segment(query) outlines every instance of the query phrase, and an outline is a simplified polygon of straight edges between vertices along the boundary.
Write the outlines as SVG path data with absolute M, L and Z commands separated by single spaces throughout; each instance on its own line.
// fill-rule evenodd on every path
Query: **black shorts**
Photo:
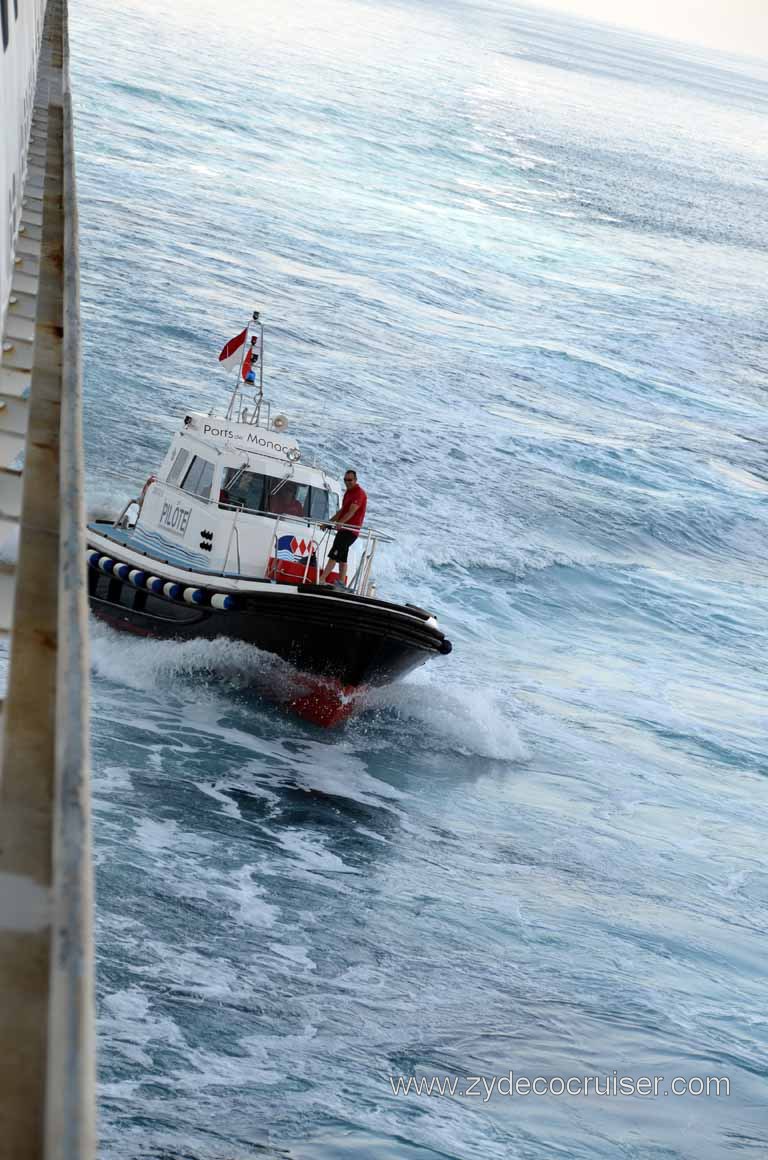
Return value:
M 349 549 L 357 538 L 357 533 L 347 529 L 340 529 L 336 534 L 333 544 L 329 552 L 329 559 L 333 560 L 338 563 L 346 563 L 348 558 Z

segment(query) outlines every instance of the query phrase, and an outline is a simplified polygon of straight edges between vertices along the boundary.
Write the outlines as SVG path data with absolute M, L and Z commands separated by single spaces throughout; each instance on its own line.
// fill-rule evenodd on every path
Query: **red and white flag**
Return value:
M 242 357 L 243 349 L 247 336 L 247 328 L 226 343 L 222 349 L 219 357 L 219 361 L 222 366 L 228 370 L 240 364 Z

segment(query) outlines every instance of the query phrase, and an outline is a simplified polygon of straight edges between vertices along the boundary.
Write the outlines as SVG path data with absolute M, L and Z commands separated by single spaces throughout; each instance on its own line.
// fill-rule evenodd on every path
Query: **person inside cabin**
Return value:
M 273 514 L 280 515 L 303 516 L 304 512 L 303 506 L 296 494 L 296 483 L 289 480 L 279 484 L 276 489 L 270 492 L 269 501 L 269 511 Z
M 328 578 L 338 563 L 339 579 L 335 586 L 346 588 L 349 549 L 357 538 L 364 521 L 367 505 L 367 495 L 357 481 L 357 472 L 348 468 L 344 475 L 345 492 L 340 509 L 331 517 L 330 523 L 321 525 L 326 528 L 336 525 L 338 529 L 328 555 L 328 560 L 318 580 L 320 584 L 328 584 Z

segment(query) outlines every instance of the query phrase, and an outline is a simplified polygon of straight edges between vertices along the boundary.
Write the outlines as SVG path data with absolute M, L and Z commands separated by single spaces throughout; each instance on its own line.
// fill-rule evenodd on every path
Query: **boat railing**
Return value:
M 319 538 L 310 540 L 303 555 L 304 567 L 300 582 L 305 583 L 309 580 L 310 570 L 314 571 L 316 579 L 320 575 L 328 561 L 328 555 L 335 533 L 344 528 L 343 524 L 333 524 L 326 521 L 316 521 L 297 516 L 277 515 L 269 553 L 268 568 L 273 560 L 277 561 L 277 554 L 282 524 L 298 524 L 304 527 L 308 524 L 321 532 Z M 355 571 L 347 586 L 348 591 L 364 596 L 373 594 L 371 572 L 374 556 L 379 542 L 394 542 L 394 538 L 364 525 L 359 531 L 356 543 L 363 548 Z
M 327 562 L 333 536 L 343 525 L 330 523 L 328 519 L 314 519 L 308 516 L 281 514 L 262 509 L 256 509 L 187 491 L 164 481 L 158 481 L 166 489 L 186 498 L 192 498 L 210 507 L 234 513 L 221 574 L 226 574 L 232 555 L 236 560 L 236 569 L 240 572 L 240 518 L 244 516 L 257 516 L 275 521 L 265 568 L 265 574 L 271 570 L 276 573 L 278 542 L 281 533 L 286 534 L 286 527 L 294 526 L 297 531 L 309 528 L 317 532 L 317 537 L 312 533 L 305 553 L 303 574 L 295 578 L 300 582 L 308 583 L 312 571 L 319 577 Z M 370 595 L 372 591 L 371 572 L 378 543 L 394 543 L 394 537 L 365 525 L 358 530 L 357 544 L 363 548 L 355 570 L 347 586 L 349 591 L 359 595 Z M 137 504 L 141 510 L 144 494 L 127 501 L 114 523 L 115 527 L 125 527 L 127 515 L 132 505 Z M 133 478 L 122 472 L 110 471 L 113 476 Z

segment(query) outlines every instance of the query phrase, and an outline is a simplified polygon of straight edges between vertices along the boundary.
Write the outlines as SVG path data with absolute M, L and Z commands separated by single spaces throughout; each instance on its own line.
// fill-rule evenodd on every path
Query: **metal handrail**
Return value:
M 362 540 L 364 547 L 358 566 L 348 587 L 348 591 L 367 596 L 373 559 L 379 538 L 370 529 L 366 529 Z M 318 542 L 311 540 L 301 583 L 307 582 L 312 556 L 311 546 L 316 543 L 315 557 L 317 570 L 321 572 L 327 563 L 330 544 L 326 547 L 324 555 L 323 547 L 334 528 L 343 529 L 346 525 L 334 524 L 324 521 L 318 525 L 325 533 Z M 270 561 L 276 559 L 276 547 L 279 537 L 281 520 L 302 522 L 299 517 L 285 516 L 277 516 L 268 556 L 268 567 Z
M 273 519 L 275 523 L 267 559 L 267 571 L 271 561 L 276 559 L 276 546 L 282 522 L 308 528 L 321 532 L 317 540 L 310 540 L 310 546 L 316 545 L 315 556 L 318 572 L 322 571 L 327 563 L 331 531 L 343 529 L 349 525 L 324 519 L 318 520 L 310 517 L 270 512 L 263 509 L 251 509 L 236 504 L 197 495 L 165 481 L 155 480 L 149 487 L 156 483 L 188 499 L 193 498 L 206 505 L 235 513 L 221 570 L 210 575 L 226 575 L 233 541 L 237 543 L 237 572 L 241 571 L 238 521 L 241 515 L 254 516 Z M 357 539 L 364 547 L 353 577 L 348 587 L 349 591 L 364 595 L 369 594 L 373 561 L 378 543 L 394 543 L 394 537 L 363 524 L 357 531 Z M 122 528 L 129 507 L 135 503 L 139 506 L 138 522 L 144 500 L 135 497 L 126 503 L 113 526 Z M 304 574 L 300 582 L 307 583 L 312 553 L 310 549 L 304 568 Z M 117 476 L 125 473 L 111 472 Z
M 330 535 L 331 531 L 344 529 L 347 525 L 327 520 L 313 520 L 308 517 L 304 517 L 265 512 L 258 510 L 219 504 L 220 508 L 230 506 L 230 510 L 235 510 L 235 518 L 233 522 L 233 534 L 239 536 L 237 523 L 240 513 L 267 516 L 276 520 L 268 553 L 267 568 L 272 560 L 276 560 L 276 547 L 282 522 L 293 523 L 318 529 L 323 533 L 317 541 L 310 540 L 310 548 L 316 542 L 315 558 L 317 571 L 321 572 L 327 563 L 328 557 Z M 394 538 L 364 525 L 358 531 L 358 538 L 364 545 L 357 569 L 348 587 L 350 591 L 357 594 L 368 595 L 373 559 L 379 542 L 394 543 Z M 312 551 L 309 550 L 301 583 L 306 583 L 311 565 Z M 231 535 L 225 558 L 225 569 L 228 560 L 232 539 Z
M 347 526 L 327 519 L 317 520 L 307 516 L 299 516 L 283 515 L 261 509 L 252 509 L 202 496 L 182 489 L 175 485 L 162 480 L 155 480 L 158 484 L 188 498 L 193 498 L 210 506 L 215 506 L 222 510 L 231 510 L 247 515 L 256 515 L 276 519 L 283 519 L 320 528 L 326 525 L 339 529 Z M 357 530 L 361 535 L 364 531 L 375 537 L 379 542 L 388 543 L 395 543 L 395 538 L 389 534 L 377 531 L 366 524 Z M 122 518 L 133 503 L 140 504 L 137 497 L 128 501 L 124 507 L 118 520 Z
M 317 562 L 315 567 L 321 571 L 327 561 L 327 554 L 321 566 L 320 562 L 323 558 L 322 553 L 323 542 L 330 536 L 327 529 L 319 541 L 310 540 L 302 579 L 302 583 L 307 583 L 312 556 L 312 545 L 316 546 L 315 558 Z M 301 517 L 293 517 L 289 515 L 277 515 L 268 555 L 267 568 L 272 560 L 277 560 L 276 553 L 279 536 L 280 524 L 283 519 L 289 521 L 299 521 Z

